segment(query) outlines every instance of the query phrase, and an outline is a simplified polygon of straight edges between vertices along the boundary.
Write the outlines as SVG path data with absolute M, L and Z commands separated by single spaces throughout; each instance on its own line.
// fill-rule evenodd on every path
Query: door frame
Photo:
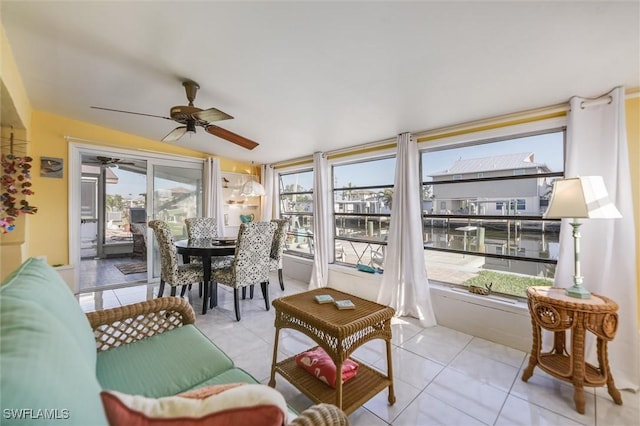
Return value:
M 199 165 L 204 170 L 204 158 L 199 158 L 173 154 L 166 154 L 158 152 L 119 148 L 88 140 L 66 137 L 69 144 L 68 149 L 69 176 L 68 181 L 68 249 L 69 264 L 76 265 L 74 269 L 74 282 L 80 283 L 80 270 L 81 252 L 80 235 L 81 213 L 81 197 L 82 155 L 98 155 L 128 157 L 147 161 L 147 188 L 150 188 L 149 175 L 150 165 L 160 162 L 164 164 L 190 163 Z M 147 283 L 159 282 L 159 278 L 150 279 L 148 274 Z M 151 210 L 147 209 L 147 221 L 152 219 L 149 214 Z M 148 197 L 147 203 L 152 202 L 152 198 Z M 76 290 L 80 292 L 80 287 L 78 283 Z M 148 257 L 147 262 L 152 262 Z

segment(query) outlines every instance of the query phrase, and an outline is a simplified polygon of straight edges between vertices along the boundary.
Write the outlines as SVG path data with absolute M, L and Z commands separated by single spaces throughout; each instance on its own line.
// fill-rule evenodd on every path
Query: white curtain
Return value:
M 567 130 L 567 154 L 565 172 L 566 177 L 597 175 L 602 176 L 610 197 L 622 215 L 622 219 L 603 219 L 581 220 L 581 266 L 585 289 L 612 299 L 619 305 L 619 323 L 615 340 L 608 344 L 609 360 L 616 386 L 620 389 L 632 389 L 637 391 L 640 380 L 640 361 L 637 320 L 637 290 L 634 218 L 628 148 L 626 134 L 624 89 L 620 87 L 613 90 L 599 102 L 577 97 L 571 98 Z M 574 269 L 573 241 L 568 219 L 564 219 L 560 239 L 560 250 L 554 284 L 559 287 L 570 287 L 573 281 Z M 588 347 L 588 356 L 594 360 L 595 346 L 591 338 Z
M 223 204 L 222 189 L 222 176 L 220 168 L 220 163 L 218 158 L 209 157 L 205 161 L 204 169 L 205 173 L 205 177 L 203 187 L 204 192 L 203 209 L 203 216 L 208 217 L 215 217 L 219 236 L 224 236 Z
M 272 165 L 262 165 L 262 183 L 265 190 L 265 195 L 261 197 L 261 214 L 260 216 L 262 221 L 270 221 L 272 218 L 272 213 L 274 209 L 274 204 L 277 199 L 276 186 L 274 185 L 275 177 L 275 170 Z
M 377 300 L 381 303 L 395 308 L 397 316 L 409 316 L 418 318 L 423 326 L 427 327 L 437 325 L 430 298 L 428 278 L 425 264 L 423 243 L 422 204 L 419 161 L 420 156 L 416 142 L 408 132 L 398 135 L 395 177 L 388 242 L 385 258 L 384 272 Z
M 328 204 L 330 199 L 329 194 L 328 164 L 326 159 L 321 152 L 316 152 L 313 156 L 314 173 L 313 190 L 313 202 L 314 224 L 313 228 L 314 236 L 314 259 L 311 277 L 309 285 L 309 289 L 327 287 L 328 281 L 329 246 L 330 242 L 329 233 L 330 230 L 328 221 L 329 215 Z

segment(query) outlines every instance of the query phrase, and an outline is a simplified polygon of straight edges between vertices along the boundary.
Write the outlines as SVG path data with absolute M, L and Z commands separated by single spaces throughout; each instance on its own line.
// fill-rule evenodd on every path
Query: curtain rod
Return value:
M 396 138 L 390 138 L 388 139 L 366 143 L 347 147 L 325 152 L 322 154 L 326 157 L 334 156 L 345 153 L 359 151 L 374 148 L 381 146 L 387 145 L 392 143 L 396 143 Z
M 311 155 L 306 155 L 304 156 L 298 157 L 277 162 L 273 163 L 270 163 L 269 166 L 273 168 L 281 168 L 290 165 L 302 163 L 307 161 L 312 162 L 313 160 L 313 156 Z
M 613 100 L 613 96 L 608 95 L 598 98 L 590 99 L 583 101 L 580 103 L 580 107 L 583 109 L 590 107 L 595 106 L 606 104 L 610 104 Z

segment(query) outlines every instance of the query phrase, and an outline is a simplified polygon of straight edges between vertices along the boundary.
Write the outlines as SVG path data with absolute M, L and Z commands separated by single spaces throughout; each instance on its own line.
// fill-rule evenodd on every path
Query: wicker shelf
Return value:
M 572 375 L 572 357 L 565 355 L 550 353 L 545 354 L 540 354 L 538 361 L 538 366 L 548 373 L 556 377 L 561 378 L 571 383 Z M 606 384 L 607 376 L 601 373 L 601 370 L 594 366 L 585 362 L 585 381 L 590 385 L 602 385 Z
M 357 409 L 374 396 L 391 385 L 391 380 L 381 373 L 358 361 L 359 366 L 357 374 L 343 385 L 342 410 L 348 415 Z M 276 366 L 276 371 L 280 374 L 304 394 L 316 403 L 328 403 L 338 405 L 336 399 L 336 389 L 332 388 L 312 375 L 296 364 L 295 356 L 279 362 Z

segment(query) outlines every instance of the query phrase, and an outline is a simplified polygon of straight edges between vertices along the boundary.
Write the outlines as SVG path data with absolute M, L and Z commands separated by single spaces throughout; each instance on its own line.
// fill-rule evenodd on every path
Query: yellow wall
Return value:
M 640 97 L 636 96 L 635 98 L 628 99 L 625 104 L 626 110 L 627 132 L 629 151 L 630 165 L 633 195 L 634 214 L 635 218 L 636 248 L 636 261 L 638 292 L 638 306 L 640 306 L 640 262 L 637 261 L 640 259 Z M 638 324 L 640 329 L 640 308 L 638 314 Z
M 40 111 L 33 111 L 32 124 L 32 155 L 34 159 L 33 176 L 32 180 L 35 193 L 30 199 L 32 204 L 37 206 L 40 211 L 30 219 L 27 256 L 46 255 L 50 264 L 68 264 L 68 178 L 69 172 L 67 136 L 91 141 L 97 146 L 106 146 L 130 149 L 143 149 L 198 158 L 204 158 L 209 155 L 177 146 L 136 136 L 106 128 Z M 55 157 L 64 159 L 64 177 L 61 179 L 41 177 L 39 160 L 41 156 Z M 250 169 L 250 165 L 227 159 L 221 159 L 221 169 L 225 171 L 241 171 Z
M 29 154 L 28 146 L 21 142 L 29 139 L 29 131 L 31 116 L 31 106 L 20 75 L 15 64 L 13 53 L 7 41 L 4 29 L 0 24 L 0 53 L 1 57 L 0 64 L 0 80 L 7 92 L 3 91 L 3 96 L 8 96 L 16 111 L 20 123 L 11 123 L 14 128 L 6 127 L 0 128 L 0 136 L 2 136 L 2 146 L 6 143 L 12 132 L 16 141 L 15 154 L 20 155 Z M 15 230 L 7 234 L 0 234 L 0 279 L 6 275 L 5 270 L 9 271 L 20 265 L 26 254 L 26 236 L 29 222 L 27 217 L 19 216 L 15 222 Z M 9 153 L 9 148 L 2 150 L 2 154 Z

